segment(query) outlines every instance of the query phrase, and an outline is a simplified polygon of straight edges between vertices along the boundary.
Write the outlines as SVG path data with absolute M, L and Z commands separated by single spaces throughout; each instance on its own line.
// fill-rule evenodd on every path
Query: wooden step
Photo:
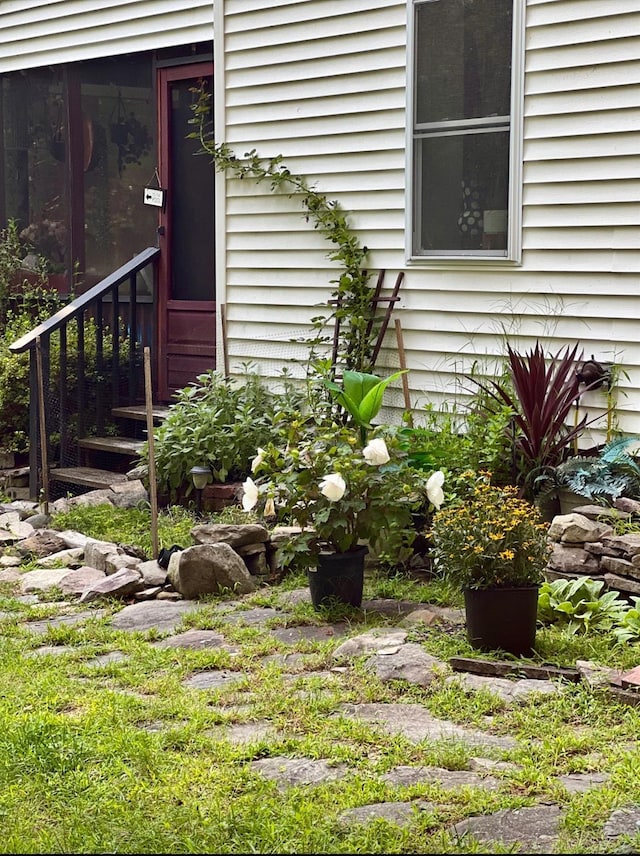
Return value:
M 79 440 L 78 444 L 80 448 L 103 452 L 109 452 L 132 456 L 139 456 L 145 441 L 121 437 L 87 437 Z
M 134 405 L 130 406 L 118 407 L 112 409 L 112 415 L 116 418 L 125 418 L 140 421 L 146 421 L 146 409 L 144 405 Z M 154 421 L 161 421 L 165 419 L 169 412 L 169 407 L 155 404 L 152 408 L 152 413 Z
M 55 481 L 75 484 L 83 487 L 87 487 L 97 489 L 106 488 L 113 484 L 127 481 L 126 475 L 88 467 L 72 467 L 68 468 L 53 468 L 50 473 L 50 478 Z

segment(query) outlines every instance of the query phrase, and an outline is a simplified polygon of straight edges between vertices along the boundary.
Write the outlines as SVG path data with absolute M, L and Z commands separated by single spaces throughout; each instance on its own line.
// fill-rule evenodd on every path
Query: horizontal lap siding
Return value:
M 210 40 L 213 32 L 213 0 L 1 0 L 0 5 L 0 71 L 7 71 L 159 48 Z
M 380 0 L 358 0 L 254 3 L 226 0 L 225 11 L 226 140 L 239 155 L 252 148 L 265 157 L 282 154 L 291 171 L 305 175 L 330 199 L 337 199 L 349 213 L 349 221 L 370 250 L 372 267 L 394 267 L 389 283 L 403 264 L 405 83 L 405 4 Z M 290 357 L 303 362 L 309 350 L 287 340 L 308 334 L 310 319 L 321 311 L 318 305 L 327 301 L 340 268 L 326 259 L 333 245 L 307 223 L 299 199 L 271 193 L 267 187 L 244 181 L 227 181 L 226 222 L 227 307 L 231 367 L 253 358 L 265 372 L 279 371 Z M 302 373 L 302 367 L 288 363 L 294 373 Z
M 401 319 L 414 405 L 453 399 L 469 386 L 462 374 L 479 367 L 490 368 L 504 353 L 505 334 L 525 348 L 539 337 L 553 350 L 579 341 L 587 357 L 622 363 L 628 375 L 621 378 L 620 423 L 624 429 L 640 432 L 640 349 L 637 345 L 640 313 L 638 270 L 640 266 L 640 166 L 638 105 L 640 101 L 640 18 L 637 0 L 527 0 L 526 28 L 523 218 L 523 265 L 457 264 L 407 265 L 404 258 L 405 88 L 406 4 L 397 0 L 225 0 L 226 139 L 239 154 L 254 148 L 263 155 L 283 154 L 288 167 L 313 179 L 321 191 L 343 203 L 362 242 L 371 248 L 371 269 L 386 267 L 388 288 L 402 268 L 405 277 L 395 317 Z M 253 358 L 266 374 L 277 374 L 291 356 L 304 363 L 305 347 L 287 340 L 305 335 L 306 320 L 328 296 L 338 269 L 325 259 L 330 246 L 306 223 L 298 202 L 249 182 L 227 182 L 226 295 L 232 367 Z M 387 334 L 379 368 L 399 366 L 394 336 Z M 403 406 L 398 384 L 390 393 L 393 405 Z M 603 403 L 593 394 L 592 411 L 600 413 Z

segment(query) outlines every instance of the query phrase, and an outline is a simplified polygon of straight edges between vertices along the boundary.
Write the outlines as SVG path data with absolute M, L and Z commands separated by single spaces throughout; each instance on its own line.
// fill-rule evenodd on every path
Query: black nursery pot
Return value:
M 308 569 L 308 578 L 312 604 L 316 610 L 329 606 L 333 602 L 337 602 L 360 608 L 362 601 L 364 577 L 364 563 L 368 548 L 363 545 L 354 550 L 343 553 L 322 553 L 318 555 L 316 570 Z
M 516 656 L 530 656 L 533 652 L 536 634 L 537 612 L 539 586 L 527 587 L 475 589 L 464 589 L 467 633 L 470 644 L 476 649 L 486 651 L 501 649 Z

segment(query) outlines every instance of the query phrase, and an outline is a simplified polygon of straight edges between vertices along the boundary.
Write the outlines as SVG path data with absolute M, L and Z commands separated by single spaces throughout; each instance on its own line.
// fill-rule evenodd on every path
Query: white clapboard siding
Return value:
M 227 0 L 225 7 L 225 138 L 238 152 L 253 149 L 264 155 L 282 154 L 288 167 L 311 178 L 322 192 L 342 203 L 361 242 L 370 248 L 370 269 L 387 268 L 387 290 L 401 269 L 405 276 L 395 317 L 401 320 L 413 403 L 418 407 L 466 395 L 463 374 L 483 367 L 489 373 L 504 355 L 506 335 L 524 350 L 540 338 L 551 352 L 580 341 L 585 356 L 622 364 L 619 422 L 622 429 L 640 432 L 640 288 L 640 160 L 638 147 L 640 88 L 640 8 L 636 0 L 527 0 L 525 71 L 522 265 L 503 264 L 498 261 L 408 264 L 404 256 L 406 84 L 406 5 L 398 0 L 278 0 Z M 266 374 L 278 374 L 284 363 L 295 374 L 305 357 L 300 344 L 287 351 L 287 339 L 301 336 L 306 314 L 319 314 L 318 304 L 327 299 L 339 269 L 325 258 L 331 246 L 306 223 L 298 201 L 246 182 L 228 181 L 226 199 L 227 268 L 226 273 L 230 356 L 232 364 L 255 359 Z M 390 328 L 378 364 L 381 371 L 398 367 L 397 344 Z M 394 407 L 404 406 L 399 383 L 388 394 Z M 604 412 L 601 400 L 589 403 L 593 414 Z
M 94 58 L 211 40 L 213 36 L 213 0 L 1 0 L 0 5 L 0 72 Z

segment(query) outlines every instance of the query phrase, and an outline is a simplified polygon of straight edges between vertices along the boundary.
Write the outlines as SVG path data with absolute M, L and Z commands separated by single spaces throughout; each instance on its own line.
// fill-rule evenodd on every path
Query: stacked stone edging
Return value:
M 616 535 L 614 527 L 609 521 L 640 522 L 640 502 L 621 497 L 613 508 L 591 505 L 580 506 L 569 514 L 555 516 L 549 528 L 549 538 L 552 550 L 545 574 L 549 581 L 560 578 L 571 579 L 586 576 L 603 581 L 607 589 L 617 591 L 625 596 L 640 596 L 640 531 Z

